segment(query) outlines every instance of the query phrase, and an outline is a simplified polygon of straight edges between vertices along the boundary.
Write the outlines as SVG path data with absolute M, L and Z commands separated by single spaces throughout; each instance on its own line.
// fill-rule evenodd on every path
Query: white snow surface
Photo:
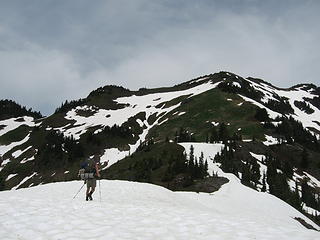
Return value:
M 94 195 L 94 201 L 85 202 L 85 189 L 82 189 L 73 201 L 73 198 L 82 185 L 81 181 L 54 183 L 37 186 L 30 188 L 0 192 L 0 239 L 13 240 L 19 239 L 28 240 L 56 240 L 61 239 L 68 240 L 137 239 L 141 240 L 158 239 L 186 239 L 227 240 L 268 239 L 299 240 L 320 239 L 320 233 L 313 230 L 308 230 L 295 220 L 294 217 L 300 217 L 310 224 L 319 229 L 315 224 L 293 208 L 270 194 L 258 192 L 242 185 L 239 179 L 232 174 L 227 174 L 221 171 L 216 164 L 210 160 L 221 150 L 223 144 L 189 143 L 180 143 L 188 151 L 193 144 L 195 156 L 199 157 L 202 151 L 212 170 L 216 170 L 220 176 L 228 177 L 229 182 L 221 187 L 219 191 L 209 194 L 205 193 L 173 192 L 162 187 L 150 184 L 124 181 L 101 180 Z M 23 182 L 36 174 L 36 172 L 22 181 Z
M 18 185 L 12 188 L 14 190 L 15 190 L 19 187 L 24 183 L 36 175 L 38 174 L 35 172 L 29 176 L 25 177 Z
M 304 240 L 319 239 L 320 233 L 313 230 L 308 230 L 292 218 L 300 217 L 312 224 L 312 222 L 280 200 L 268 194 L 260 193 L 248 188 L 233 180 L 223 186 L 219 191 L 212 194 L 183 192 L 172 192 L 159 186 L 143 183 L 101 180 L 101 199 L 97 190 L 93 195 L 94 201 L 85 202 L 84 197 L 84 188 L 74 200 L 72 198 L 82 185 L 80 181 L 47 184 L 25 189 L 0 192 L 0 238 L 7 240 L 21 239 L 26 240 L 56 240 L 60 239 L 69 240 L 100 240 L 110 239 L 114 240 L 133 239 L 149 240 L 154 239 L 195 239 L 218 240 L 277 239 Z
M 29 140 L 30 136 L 30 134 L 29 134 L 22 140 L 17 142 L 13 142 L 8 145 L 0 145 L 0 155 L 3 155 L 14 148 L 15 147 L 21 145 Z
M 27 151 L 31 148 L 33 147 L 31 146 L 27 147 L 26 149 L 22 150 L 18 150 L 12 153 L 12 156 L 15 158 L 17 158 L 21 155 Z
M 267 135 L 265 135 L 266 141 L 263 142 L 264 145 L 268 146 L 278 144 L 278 140 L 275 138 L 271 136 Z
M 31 127 L 35 126 L 34 119 L 34 118 L 26 116 L 23 117 L 13 118 L 12 118 L 0 121 L 0 126 L 4 126 L 3 127 L 0 131 L 0 136 L 1 136 L 23 125 L 26 125 Z M 23 121 L 19 121 L 22 119 L 23 119 Z
M 14 177 L 18 175 L 19 174 L 9 174 L 5 181 L 7 181 Z
M 296 101 L 305 102 L 304 98 L 308 98 L 312 99 L 318 96 L 311 93 L 300 88 L 293 89 L 287 90 L 283 90 L 277 89 L 273 87 L 263 83 L 258 84 L 248 79 L 246 79 L 253 87 L 264 94 L 262 102 L 266 103 L 270 99 L 278 101 L 278 100 L 274 98 L 274 95 L 277 95 L 281 97 L 287 98 L 290 104 L 294 111 L 294 114 L 289 114 L 294 118 L 302 123 L 305 128 L 310 127 L 314 128 L 320 131 L 320 126 L 312 121 L 320 119 L 320 113 L 319 109 L 309 103 L 310 108 L 314 110 L 314 113 L 308 114 L 296 107 L 294 103 Z M 267 108 L 252 100 L 251 102 L 260 107 L 265 108 L 273 119 L 276 113 Z M 247 98 L 248 102 L 250 100 Z
M 32 156 L 29 158 L 25 158 L 19 163 L 23 164 L 30 161 L 34 161 L 35 160 L 35 156 L 36 155 Z
M 254 100 L 247 97 L 243 96 L 239 94 L 238 94 L 241 98 L 247 102 L 249 102 L 259 107 L 259 108 L 263 108 L 266 109 L 267 113 L 269 114 L 270 118 L 274 119 L 279 116 L 279 117 L 283 116 L 281 114 L 271 110 L 272 109 L 270 109 L 266 107 L 262 104 Z
M 233 81 L 232 84 L 232 85 L 237 87 L 240 88 L 241 88 L 241 84 L 238 82 Z
M 257 159 L 258 160 L 257 163 L 259 164 L 260 168 L 260 182 L 262 183 L 264 175 L 264 173 L 265 175 L 267 171 L 267 167 L 264 163 L 263 165 L 263 160 L 267 159 L 265 155 L 257 154 L 250 152 L 249 152 L 251 156 Z M 266 185 L 266 189 L 269 190 L 269 186 L 267 182 Z M 289 184 L 291 183 L 289 182 L 288 182 Z
M 112 165 L 122 159 L 129 155 L 131 153 L 128 151 L 120 151 L 119 149 L 115 148 L 109 148 L 111 149 L 106 149 L 104 153 L 101 157 L 100 160 L 101 165 L 102 163 L 102 167 L 105 162 L 109 161 L 108 167 Z M 104 169 L 107 167 L 103 168 Z
M 299 89 L 294 89 L 296 90 L 289 91 L 279 90 L 275 90 L 276 93 L 281 96 L 284 97 L 288 98 L 288 100 L 294 110 L 294 115 L 293 113 L 292 117 L 301 122 L 305 128 L 308 127 L 312 127 L 316 129 L 320 130 L 320 126 L 313 122 L 315 120 L 319 120 L 320 118 L 320 113 L 319 109 L 318 109 L 311 104 L 309 104 L 310 108 L 314 110 L 314 113 L 310 114 L 308 114 L 303 111 L 302 111 L 294 105 L 294 101 L 300 101 L 304 102 L 304 97 L 308 98 L 312 98 L 317 96 L 306 91 Z

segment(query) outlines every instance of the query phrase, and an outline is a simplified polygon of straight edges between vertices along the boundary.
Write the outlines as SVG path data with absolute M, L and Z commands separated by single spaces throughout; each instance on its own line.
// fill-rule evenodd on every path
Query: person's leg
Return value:
M 90 194 L 92 186 L 90 185 L 92 185 L 90 181 L 90 179 L 88 179 L 87 182 L 86 199 L 87 202 L 90 198 Z
M 91 187 L 87 186 L 86 195 L 86 201 L 90 200 L 89 199 L 90 188 Z
M 92 179 L 91 184 L 91 190 L 89 194 L 89 199 L 92 200 L 93 200 L 92 195 L 94 193 L 96 186 L 96 180 L 94 179 Z

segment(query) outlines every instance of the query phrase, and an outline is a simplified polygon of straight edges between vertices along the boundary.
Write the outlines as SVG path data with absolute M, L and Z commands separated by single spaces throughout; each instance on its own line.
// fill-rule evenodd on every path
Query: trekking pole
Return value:
M 79 193 L 82 189 L 84 187 L 85 183 L 84 183 L 76 194 L 73 198 L 74 200 L 75 198 Z
M 101 191 L 100 178 L 99 180 L 99 189 L 100 201 L 101 203 Z

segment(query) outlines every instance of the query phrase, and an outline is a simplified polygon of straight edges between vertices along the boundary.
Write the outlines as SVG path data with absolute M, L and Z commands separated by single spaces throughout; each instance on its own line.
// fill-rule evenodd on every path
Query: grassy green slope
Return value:
M 265 130 L 261 125 L 254 117 L 257 107 L 249 103 L 243 103 L 241 106 L 237 105 L 244 101 L 236 94 L 226 93 L 218 89 L 212 89 L 202 94 L 186 100 L 184 102 L 181 106 L 171 113 L 163 117 L 160 121 L 167 119 L 169 120 L 162 124 L 154 127 L 149 133 L 149 137 L 153 137 L 157 140 L 164 140 L 167 136 L 171 139 L 174 139 L 174 134 L 182 127 L 193 133 L 197 141 L 205 141 L 208 133 L 209 133 L 213 126 L 211 122 L 216 122 L 230 124 L 228 127 L 231 135 L 235 132 L 241 133 L 244 138 L 252 138 L 253 136 L 259 139 L 263 139 Z M 176 112 L 187 112 L 184 114 L 179 116 Z

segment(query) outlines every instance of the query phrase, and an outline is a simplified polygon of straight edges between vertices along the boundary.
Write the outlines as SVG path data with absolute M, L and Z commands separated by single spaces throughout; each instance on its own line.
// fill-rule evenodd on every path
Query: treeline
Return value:
M 242 136 L 241 134 L 236 132 L 231 135 L 226 124 L 224 123 L 220 123 L 219 126 L 213 126 L 206 136 L 205 142 L 210 143 L 217 143 L 222 142 L 224 143 L 228 141 L 238 140 L 242 140 Z M 181 142 L 196 142 L 197 140 L 193 134 L 181 126 L 178 132 L 176 130 L 174 138 L 174 142 L 178 143 Z M 166 138 L 166 142 L 169 142 L 169 138 Z
M 260 100 L 263 96 L 261 92 L 257 91 L 254 87 L 251 86 L 249 82 L 241 80 L 241 86 L 240 88 L 238 85 L 233 84 L 233 81 L 225 81 L 221 82 L 218 86 L 221 90 L 225 92 L 232 93 L 240 94 L 255 100 L 260 101 Z M 234 79 L 235 82 L 239 82 L 240 80 L 235 78 Z
M 247 159 L 241 159 L 237 157 L 235 149 L 236 147 L 236 142 L 231 142 L 225 146 L 222 151 L 215 156 L 214 161 L 221 164 L 220 168 L 225 172 L 234 174 L 240 178 L 242 183 L 255 189 L 257 189 L 257 185 L 261 183 L 259 181 L 261 177 L 260 169 L 260 165 L 255 160 L 251 158 Z
M 267 156 L 266 162 L 267 166 L 267 172 L 266 176 L 270 194 L 272 194 L 278 197 L 291 205 L 297 209 L 307 214 L 303 208 L 304 203 L 307 206 L 320 211 L 320 194 L 313 188 L 308 185 L 308 180 L 304 179 L 299 182 L 295 181 L 295 190 L 293 191 L 289 188 L 288 179 L 292 178 L 293 170 L 288 167 L 282 170 L 286 171 L 279 171 L 279 167 L 281 167 L 279 160 L 273 157 Z M 320 216 L 309 216 L 319 223 L 320 223 Z M 299 190 L 299 185 L 301 190 Z
M 38 111 L 33 111 L 32 108 L 27 109 L 25 106 L 22 106 L 15 102 L 11 100 L 0 100 L 0 120 L 11 118 L 14 118 L 24 116 L 28 116 L 38 119 L 43 117 L 41 113 Z
M 62 102 L 61 106 L 56 109 L 54 113 L 56 114 L 59 113 L 63 113 L 67 112 L 72 109 L 78 106 L 80 106 L 86 103 L 88 101 L 85 99 L 80 99 L 78 100 L 72 100 L 70 101 L 66 100 L 63 104 Z
M 179 142 L 194 142 L 196 141 L 192 133 L 185 129 L 186 128 L 180 127 L 179 131 L 176 131 L 175 134 L 174 141 L 178 143 Z
M 305 102 L 306 101 L 294 101 L 294 105 L 300 109 L 302 111 L 307 112 L 305 113 L 310 114 L 314 113 L 314 111 L 310 106 L 310 104 Z
M 140 143 L 136 151 L 140 152 L 139 151 L 149 152 L 151 150 L 151 146 L 154 145 L 154 140 L 155 139 L 152 138 L 148 139 L 149 140 L 142 142 L 140 139 Z
M 206 138 L 206 142 L 209 143 L 217 143 L 221 142 L 226 143 L 227 141 L 231 141 L 242 140 L 242 135 L 239 133 L 234 132 L 231 137 L 231 135 L 226 124 L 224 123 L 220 123 L 219 126 L 215 126 L 211 128 L 211 131 L 207 134 Z
M 269 188 L 268 190 L 270 194 L 274 195 L 288 203 L 297 209 L 301 211 L 302 209 L 302 204 L 297 187 L 295 192 L 292 192 L 287 181 L 292 178 L 293 173 L 293 169 L 289 162 L 281 162 L 278 158 L 268 155 L 267 155 L 264 163 L 267 165 L 266 180 L 267 185 L 268 184 Z M 263 184 L 265 189 L 265 181 Z
M 194 155 L 194 148 L 191 144 L 189 155 L 189 157 L 188 158 L 186 154 L 179 154 L 175 156 L 171 155 L 170 157 L 169 155 L 168 165 L 163 178 L 162 177 L 162 181 L 167 182 L 173 180 L 176 175 L 180 174 L 186 174 L 190 177 L 190 181 L 192 182 L 197 179 L 202 179 L 208 175 L 208 164 L 207 160 L 204 159 L 203 153 L 201 153 L 201 155 L 198 160 Z
M 39 156 L 38 161 L 39 167 L 44 167 L 57 168 L 65 166 L 68 163 L 75 161 L 75 160 L 84 156 L 84 148 L 81 143 L 80 143 L 73 138 L 73 136 L 69 137 L 64 136 L 63 133 L 56 131 L 51 131 L 46 134 L 44 144 L 39 148 L 37 156 Z
M 225 92 L 244 95 L 245 96 L 263 104 L 265 104 L 260 100 L 264 97 L 262 92 L 259 91 L 254 88 L 249 82 L 239 79 L 232 77 L 232 78 L 222 82 L 218 85 L 218 88 Z M 285 97 L 281 97 L 273 96 L 277 98 L 276 100 L 272 99 L 269 99 L 265 106 L 272 110 L 283 114 L 287 114 L 294 113 L 294 111 L 291 106 L 287 99 Z M 237 84 L 233 84 L 233 82 L 241 83 L 241 87 L 240 88 Z
M 109 94 L 109 95 L 122 93 L 125 92 L 130 92 L 130 90 L 125 88 L 121 86 L 113 85 L 106 85 L 108 86 L 100 87 L 90 93 L 88 97 L 100 96 L 98 95 L 103 94 Z
M 158 181 L 165 182 L 170 182 L 175 179 L 178 175 L 182 174 L 188 178 L 187 185 L 191 185 L 194 180 L 201 179 L 205 178 L 208 174 L 208 162 L 204 159 L 203 152 L 198 160 L 194 155 L 194 148 L 192 145 L 190 148 L 189 156 L 185 153 L 169 154 L 165 149 L 157 155 L 145 157 L 131 164 L 129 170 L 134 170 L 134 176 L 133 180 L 137 181 L 146 182 L 152 182 L 153 171 L 163 168 L 159 171 L 162 172 L 161 177 Z M 139 145 L 138 151 L 143 151 L 148 152 L 154 143 L 152 141 L 148 141 Z
M 119 126 L 115 124 L 111 127 L 109 126 L 105 126 L 102 131 L 96 134 L 93 132 L 89 132 L 87 136 L 86 141 L 87 143 L 99 146 L 104 142 L 105 142 L 105 139 L 110 139 L 116 137 L 123 138 L 127 138 L 132 137 L 132 133 L 131 129 L 127 126 L 122 125 L 120 126 Z
M 317 139 L 316 135 L 314 135 L 303 127 L 302 123 L 296 120 L 291 116 L 289 118 L 287 117 L 281 116 L 283 117 L 278 117 L 277 116 L 276 121 L 280 122 L 277 126 L 273 126 L 275 125 L 269 123 L 265 123 L 264 128 L 275 129 L 275 133 L 284 137 L 280 137 L 279 142 L 284 142 L 290 144 L 295 143 L 295 142 L 300 144 L 306 148 L 319 152 L 320 150 L 320 145 L 318 140 Z
M 163 162 L 162 158 L 156 157 L 146 157 L 141 160 L 137 161 L 133 164 L 130 166 L 129 170 L 134 169 L 134 181 L 145 182 L 152 182 L 151 178 L 152 172 L 158 169 L 163 166 Z
M 282 114 L 293 114 L 294 112 L 294 111 L 287 99 L 283 97 L 279 97 L 277 100 L 269 99 L 267 103 L 264 105 L 268 108 L 276 112 L 278 112 Z

